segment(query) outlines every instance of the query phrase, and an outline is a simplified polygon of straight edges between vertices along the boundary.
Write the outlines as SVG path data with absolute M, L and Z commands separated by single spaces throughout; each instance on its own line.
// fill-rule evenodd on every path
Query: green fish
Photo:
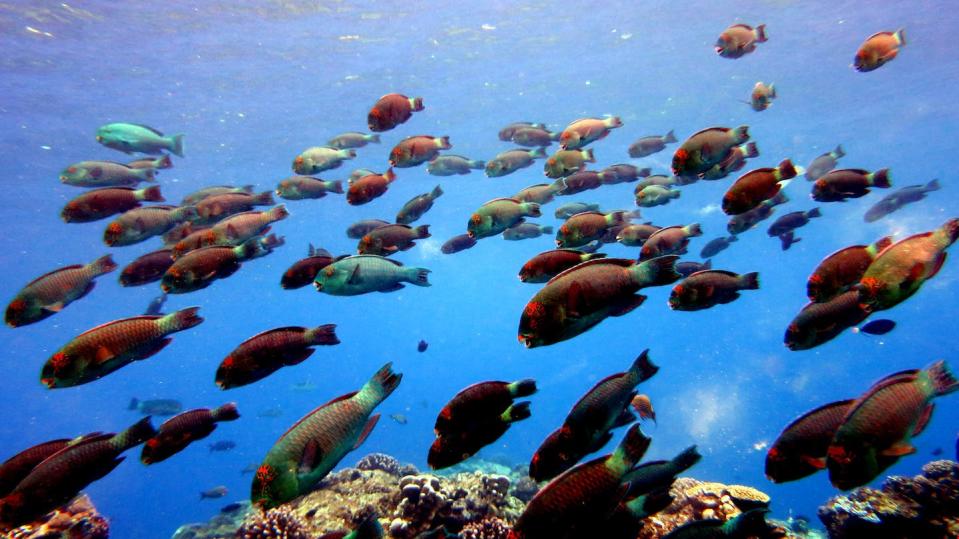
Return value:
M 428 280 L 429 269 L 415 267 L 405 267 L 399 262 L 376 255 L 357 255 L 340 259 L 325 267 L 316 276 L 314 286 L 318 291 L 337 296 L 350 296 L 373 292 L 390 292 L 404 288 L 403 282 L 408 282 L 418 286 L 431 286 Z
M 121 151 L 128 154 L 135 152 L 155 155 L 159 155 L 165 150 L 183 158 L 183 135 L 179 134 L 171 136 L 166 136 L 158 130 L 141 124 L 121 123 L 112 123 L 100 127 L 97 132 L 96 140 L 104 146 Z
M 770 527 L 765 521 L 765 516 L 770 510 L 763 508 L 759 508 L 742 513 L 731 519 L 724 522 L 718 519 L 707 519 L 690 522 L 675 529 L 662 539 L 715 539 L 726 538 L 745 539 L 751 536 L 757 536 L 764 537 Z
M 523 202 L 510 198 L 498 198 L 485 203 L 473 213 L 467 225 L 467 234 L 472 238 L 478 239 L 498 235 L 507 229 L 524 221 L 524 217 L 541 217 L 540 204 L 529 202 Z
M 317 408 L 302 418 L 283 434 L 269 451 L 254 475 L 251 492 L 251 501 L 264 509 L 276 507 L 308 492 L 335 467 L 346 454 L 363 443 L 379 420 L 379 414 L 371 415 L 374 409 L 394 391 L 402 379 L 402 375 L 391 371 L 392 363 L 387 363 L 358 391 L 341 396 Z

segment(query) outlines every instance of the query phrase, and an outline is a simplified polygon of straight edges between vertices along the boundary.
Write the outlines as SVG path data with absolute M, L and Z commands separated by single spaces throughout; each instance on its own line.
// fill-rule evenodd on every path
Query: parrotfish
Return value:
M 523 221 L 525 217 L 541 217 L 540 207 L 538 203 L 521 202 L 515 199 L 505 198 L 499 198 L 484 203 L 472 215 L 467 225 L 467 232 L 469 236 L 478 239 L 497 235 Z
M 163 461 L 184 449 L 192 443 L 207 437 L 215 430 L 218 422 L 238 420 L 240 416 L 235 403 L 228 403 L 214 409 L 202 408 L 186 411 L 164 422 L 159 428 L 156 434 L 146 441 L 142 450 L 140 458 L 141 462 L 148 465 Z
M 405 267 L 399 262 L 375 255 L 356 255 L 337 260 L 320 271 L 314 282 L 314 286 L 319 292 L 340 296 L 350 296 L 373 292 L 392 292 L 403 288 L 404 281 L 422 287 L 430 286 L 428 275 L 431 270 L 415 267 Z
M 917 202 L 925 198 L 927 193 L 941 189 L 937 178 L 924 185 L 919 185 L 907 186 L 887 195 L 867 210 L 864 216 L 864 222 L 874 222 L 892 213 L 909 204 Z
M 732 272 L 721 270 L 705 270 L 693 274 L 683 280 L 674 287 L 668 301 L 670 308 L 683 311 L 692 311 L 710 308 L 716 305 L 729 303 L 739 298 L 741 290 L 754 290 L 759 288 L 758 273 L 754 272 L 740 275 Z
M 372 134 L 357 132 L 345 132 L 330 139 L 327 144 L 332 147 L 342 149 L 358 148 L 363 147 L 370 143 L 380 143 L 380 138 L 379 134 Z
M 576 150 L 560 150 L 548 157 L 544 166 L 544 173 L 547 177 L 555 179 L 566 177 L 574 173 L 585 169 L 587 163 L 591 163 L 595 162 L 595 158 L 592 149 L 578 149 Z
M 161 289 L 165 292 L 171 294 L 187 293 L 208 287 L 216 280 L 228 277 L 237 271 L 243 262 L 270 254 L 275 248 L 284 244 L 284 239 L 271 234 L 265 237 L 261 236 L 252 238 L 237 246 L 210 246 L 191 251 L 176 259 L 161 278 Z
M 771 199 L 797 175 L 798 171 L 789 159 L 785 159 L 775 168 L 766 168 L 754 169 L 739 177 L 724 195 L 722 202 L 722 210 L 728 215 L 737 215 L 753 209 L 765 200 Z
M 845 153 L 841 145 L 837 145 L 833 151 L 827 152 L 815 158 L 806 169 L 805 176 L 808 181 L 814 181 L 831 171 L 838 165 L 838 159 L 844 157 Z
M 662 228 L 653 233 L 643 244 L 640 255 L 640 260 L 645 261 L 659 256 L 675 254 L 685 254 L 687 245 L 692 237 L 697 237 L 703 235 L 699 223 L 694 223 L 684 226 L 679 225 Z
M 19 327 L 40 321 L 59 312 L 71 303 L 87 295 L 96 286 L 95 278 L 115 270 L 117 266 L 110 255 L 106 255 L 86 265 L 71 265 L 52 271 L 37 278 L 22 288 L 8 305 L 5 314 L 5 323 L 11 327 Z
M 765 24 L 761 24 L 754 28 L 745 24 L 735 24 L 730 26 L 720 34 L 715 46 L 715 50 L 721 57 L 735 59 L 743 56 L 754 51 L 757 43 L 767 42 L 767 38 L 765 32 Z
M 486 166 L 486 162 L 481 160 L 471 160 L 463 156 L 446 154 L 448 155 L 439 155 L 430 160 L 427 165 L 427 172 L 432 175 L 437 176 L 443 176 L 462 175 L 469 174 L 473 169 L 483 170 Z
M 356 158 L 356 152 L 351 149 L 343 149 L 321 146 L 315 146 L 307 149 L 300 153 L 294 160 L 292 166 L 292 171 L 299 175 L 313 175 L 328 170 L 339 168 L 342 164 L 344 160 Z
M 854 402 L 854 398 L 827 404 L 804 414 L 786 426 L 767 452 L 765 463 L 765 473 L 768 479 L 775 483 L 780 483 L 797 480 L 809 476 L 826 467 L 827 450 L 834 436 Z
M 316 177 L 296 175 L 298 176 L 292 176 L 280 181 L 275 191 L 276 195 L 287 200 L 318 199 L 325 197 L 329 193 L 344 194 L 342 181 L 338 180 L 327 181 Z
M 129 154 L 134 152 L 155 155 L 168 151 L 183 158 L 183 135 L 179 134 L 171 136 L 166 136 L 161 132 L 151 127 L 139 124 L 123 123 L 112 123 L 100 127 L 97 132 L 96 141 L 105 146 Z
M 870 313 L 862 304 L 860 290 L 854 289 L 831 297 L 824 302 L 807 304 L 791 322 L 786 331 L 784 341 L 786 347 L 793 351 L 810 349 L 829 341 L 848 329 L 863 321 Z
M 412 113 L 424 110 L 423 102 L 421 97 L 410 98 L 404 95 L 396 93 L 392 93 L 383 96 L 372 106 L 368 114 L 368 128 L 374 132 L 388 131 L 410 119 Z
M 281 287 L 285 289 L 294 289 L 301 288 L 313 283 L 317 273 L 337 259 L 324 249 L 317 249 L 310 245 L 309 256 L 296 262 L 285 271 L 281 279 Z
M 619 117 L 613 116 L 609 116 L 603 119 L 597 118 L 586 118 L 577 120 L 571 123 L 564 129 L 560 135 L 559 140 L 560 147 L 564 150 L 572 150 L 581 149 L 592 142 L 606 137 L 609 133 L 611 129 L 622 127 L 623 124 Z
M 893 243 L 893 237 L 887 236 L 870 245 L 857 245 L 844 248 L 829 255 L 823 259 L 810 275 L 807 281 L 807 297 L 814 302 L 825 302 L 847 290 L 858 283 L 866 271 L 879 254 Z
M 416 244 L 415 239 L 423 239 L 431 237 L 429 230 L 429 225 L 422 225 L 415 228 L 405 224 L 394 224 L 376 228 L 358 241 L 358 254 L 368 254 L 386 256 L 410 249 Z
M 80 187 L 132 187 L 144 181 L 154 182 L 155 169 L 149 168 L 132 168 L 124 164 L 108 161 L 84 161 L 68 166 L 60 175 L 61 182 L 65 184 Z
M 416 221 L 431 209 L 435 200 L 444 193 L 438 184 L 431 192 L 418 195 L 406 202 L 396 215 L 396 223 L 404 225 L 408 225 Z
M 672 161 L 672 172 L 677 176 L 692 176 L 701 175 L 726 159 L 733 148 L 749 141 L 748 125 L 735 128 L 716 127 L 707 128 L 695 133 L 685 140 L 675 152 Z
M 139 190 L 129 187 L 108 187 L 92 190 L 78 196 L 68 202 L 61 211 L 61 218 L 67 223 L 82 223 L 95 221 L 142 206 L 140 201 L 165 202 L 158 186 L 153 186 Z
M 244 341 L 225 357 L 218 367 L 215 378 L 216 385 L 223 389 L 230 389 L 251 384 L 265 378 L 283 367 L 297 365 L 309 358 L 316 351 L 312 347 L 318 345 L 335 345 L 340 343 L 335 333 L 336 326 L 331 323 L 314 328 L 296 327 L 284 327 L 272 329 L 258 334 Z
M 906 44 L 903 28 L 894 32 L 888 31 L 879 32 L 867 38 L 857 51 L 854 60 L 853 66 L 857 71 L 866 72 L 877 69 L 895 58 L 898 54 L 900 47 Z
M 195 207 L 191 206 L 178 207 L 157 205 L 135 208 L 120 215 L 107 226 L 103 234 L 104 243 L 113 247 L 133 245 L 166 232 L 179 223 L 189 220 L 195 219 L 197 215 Z
M 666 135 L 660 136 L 648 136 L 642 137 L 630 145 L 628 149 L 628 155 L 633 158 L 642 158 L 664 150 L 667 144 L 678 142 L 673 132 L 671 129 Z
M 396 179 L 396 175 L 390 167 L 385 173 L 381 174 L 373 173 L 364 175 L 357 179 L 350 179 L 347 194 L 347 202 L 351 205 L 360 205 L 365 204 L 384 194 L 387 190 L 389 185 Z
M 438 151 L 452 148 L 448 136 L 437 137 L 426 135 L 418 135 L 405 138 L 396 145 L 390 152 L 389 163 L 391 167 L 402 168 L 414 167 L 431 160 L 439 155 Z
M 830 171 L 814 181 L 811 197 L 815 200 L 823 202 L 841 202 L 851 198 L 860 198 L 870 192 L 870 187 L 883 188 L 891 188 L 891 181 L 889 175 L 889 169 L 881 169 L 872 173 L 861 169 L 842 169 Z
M 520 169 L 528 167 L 532 165 L 535 159 L 546 158 L 547 155 L 542 147 L 531 150 L 523 148 L 507 150 L 498 154 L 492 159 L 487 161 L 485 167 L 485 174 L 489 177 L 501 177 L 512 173 Z

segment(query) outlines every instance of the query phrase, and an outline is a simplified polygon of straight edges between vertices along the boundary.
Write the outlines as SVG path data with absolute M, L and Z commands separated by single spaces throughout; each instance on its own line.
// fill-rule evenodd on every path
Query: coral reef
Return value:
M 864 487 L 859 488 L 848 494 L 834 497 L 819 509 L 819 518 L 824 523 L 832 538 L 837 539 L 868 537 L 874 538 L 959 537 L 959 464 L 945 459 L 928 463 L 922 469 L 921 475 L 913 477 L 892 476 L 886 479 L 880 490 Z
M 381 453 L 372 453 L 367 455 L 357 462 L 355 467 L 360 470 L 368 471 L 379 470 L 395 476 L 417 475 L 419 471 L 416 467 L 410 464 L 402 464 L 392 456 Z
M 296 513 L 285 507 L 279 507 L 268 510 L 264 513 L 257 511 L 251 513 L 235 535 L 239 539 L 309 539 L 313 536 L 306 532 L 307 527 Z
M 461 539 L 507 539 L 511 528 L 506 522 L 500 519 L 493 517 L 469 524 L 464 526 L 460 534 Z
M 66 538 L 105 539 L 109 538 L 109 525 L 107 520 L 99 514 L 86 494 L 76 497 L 72 502 L 49 513 L 41 520 L 15 528 L 6 532 L 2 537 L 12 539 L 49 539 Z

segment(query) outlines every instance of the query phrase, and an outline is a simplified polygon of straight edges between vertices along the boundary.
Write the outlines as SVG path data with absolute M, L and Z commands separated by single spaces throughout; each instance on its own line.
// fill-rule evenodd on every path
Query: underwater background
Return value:
M 185 136 L 185 156 L 157 177 L 169 202 L 206 185 L 255 184 L 257 191 L 274 189 L 298 153 L 347 130 L 365 131 L 366 113 L 378 97 L 391 92 L 423 97 L 425 109 L 322 179 L 343 179 L 356 167 L 384 171 L 389 149 L 406 135 L 449 135 L 455 154 L 486 160 L 514 145 L 496 139 L 497 130 L 515 120 L 537 121 L 559 131 L 575 118 L 618 115 L 625 125 L 594 145 L 597 169 L 626 161 L 667 175 L 671 151 L 631 160 L 625 150 L 638 137 L 675 130 L 680 140 L 705 127 L 747 125 L 762 154 L 750 166 L 773 166 L 786 157 L 803 166 L 842 143 L 847 168 L 891 169 L 894 188 L 940 179 L 942 190 L 875 223 L 863 223 L 863 214 L 885 191 L 841 204 L 821 204 L 823 215 L 799 231 L 803 240 L 784 253 L 762 224 L 713 259 L 713 267 L 760 274 L 761 288 L 730 304 L 690 314 L 667 308 L 668 288 L 649 289 L 643 307 L 560 344 L 528 350 L 515 339 L 519 314 L 540 286 L 521 283 L 515 274 L 530 256 L 553 247 L 552 235 L 514 243 L 491 238 L 452 256 L 438 250 L 446 239 L 464 232 L 469 215 L 482 203 L 543 181 L 541 162 L 506 177 L 428 175 L 424 167 L 401 169 L 387 194 L 364 206 L 348 206 L 342 195 L 286 203 L 291 216 L 273 227 L 287 244 L 202 291 L 168 297 L 165 312 L 198 305 L 204 324 L 176 335 L 164 352 L 82 387 L 49 390 L 39 383 L 40 366 L 58 347 L 94 325 L 142 313 L 159 287 L 119 287 L 116 272 L 100 278 L 92 294 L 38 324 L 0 331 L 0 458 L 47 439 L 124 429 L 141 416 L 126 408 L 130 398 L 179 398 L 187 409 L 236 402 L 243 417 L 163 463 L 145 467 L 133 451 L 116 471 L 86 489 L 118 537 L 167 538 L 183 523 L 207 519 L 227 502 L 248 498 L 251 478 L 242 468 L 259 461 L 288 426 L 321 403 L 358 388 L 386 361 L 405 376 L 398 390 L 376 410 L 384 415 L 366 443 L 340 463 L 347 466 L 369 451 L 384 452 L 424 469 L 436 413 L 459 389 L 481 380 L 537 379 L 531 418 L 516 425 L 478 457 L 524 464 L 584 391 L 609 374 L 625 370 L 645 347 L 662 370 L 640 388 L 655 404 L 658 423 L 643 426 L 654 442 L 646 458 L 669 458 L 694 443 L 705 458 L 688 474 L 706 480 L 753 485 L 773 496 L 773 515 L 815 515 L 816 507 L 837 492 L 823 475 L 775 486 L 762 475 L 766 447 L 793 418 L 821 404 L 859 394 L 884 375 L 945 359 L 954 365 L 957 266 L 952 261 L 912 299 L 885 313 L 899 327 L 882 337 L 847 332 L 812 351 L 792 352 L 783 347 L 783 331 L 805 302 L 805 279 L 821 258 L 843 247 L 934 229 L 957 214 L 959 195 L 954 187 L 959 66 L 954 44 L 959 15 L 936 2 L 773 1 L 703 2 L 406 2 L 8 2 L 0 5 L 0 164 L 6 233 L 0 236 L 0 298 L 12 298 L 27 282 L 51 270 L 111 253 L 121 267 L 157 246 L 157 240 L 115 249 L 102 244 L 103 223 L 65 224 L 58 212 L 79 190 L 56 179 L 66 165 L 88 159 L 125 160 L 93 139 L 98 126 L 112 122 L 138 122 Z M 405 264 L 430 268 L 432 287 L 345 298 L 279 287 L 280 274 L 313 244 L 336 254 L 354 253 L 357 243 L 343 234 L 347 225 L 364 218 L 391 219 L 405 201 L 440 184 L 446 192 L 417 224 L 429 224 L 432 237 L 393 257 Z M 336 323 L 341 345 L 319 348 L 312 358 L 251 385 L 222 392 L 212 381 L 217 364 L 242 340 L 272 327 Z M 690 260 L 709 239 L 727 235 L 719 202 L 730 180 L 686 186 L 679 201 L 642 211 L 659 225 L 701 223 L 705 234 L 690 244 Z M 902 459 L 887 474 L 915 475 L 937 447 L 951 457 L 959 423 L 959 407 L 948 397 L 916 443 L 919 453 Z M 868 35 L 905 27 L 909 41 L 895 61 L 873 73 L 858 73 L 849 66 L 856 49 Z M 769 41 L 735 62 L 718 57 L 712 48 L 718 33 L 734 22 L 766 23 Z M 634 208 L 631 184 L 619 184 L 551 202 L 536 222 L 558 227 L 554 207 L 574 199 L 598 203 L 604 208 Z M 775 83 L 779 96 L 772 107 L 758 114 L 742 103 L 758 80 Z M 797 178 L 780 213 L 814 208 L 805 179 Z M 198 501 L 198 492 L 221 484 L 230 490 L 224 499 Z M 610 244 L 601 249 L 610 256 L 636 257 L 639 249 Z M 231 451 L 210 452 L 208 443 L 235 440 Z

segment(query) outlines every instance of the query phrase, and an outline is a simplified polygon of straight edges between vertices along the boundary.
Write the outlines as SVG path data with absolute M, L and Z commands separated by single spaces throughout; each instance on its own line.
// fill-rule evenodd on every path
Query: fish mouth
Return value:
M 323 284 L 318 282 L 314 282 L 313 284 L 315 289 L 318 291 L 322 291 L 323 287 Z
M 97 142 L 101 142 L 103 141 L 103 137 L 99 135 L 96 136 L 96 140 Z
M 55 379 L 53 378 L 48 377 L 46 378 L 41 378 L 41 383 L 47 387 L 52 389 L 55 385 Z

